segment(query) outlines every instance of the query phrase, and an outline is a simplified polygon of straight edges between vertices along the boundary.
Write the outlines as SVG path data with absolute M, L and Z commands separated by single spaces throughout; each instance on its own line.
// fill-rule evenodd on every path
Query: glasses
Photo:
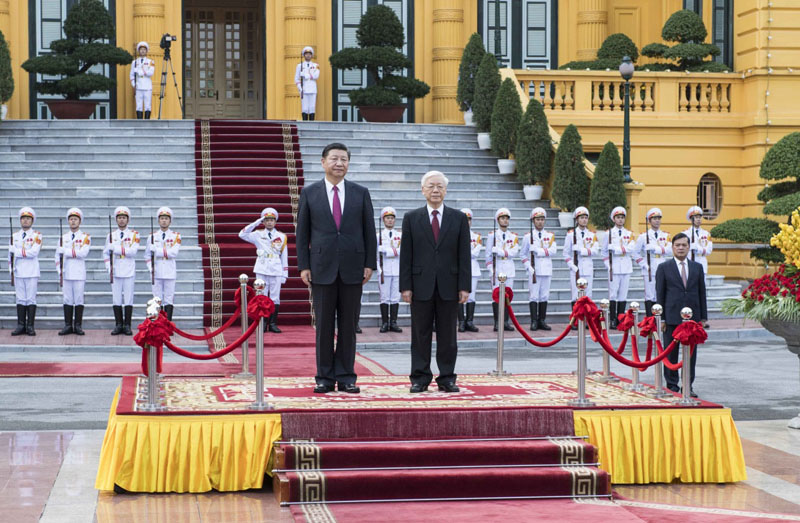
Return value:
M 441 184 L 433 185 L 428 184 L 428 185 L 423 186 L 423 188 L 429 191 L 436 190 L 442 191 L 445 190 L 445 186 Z

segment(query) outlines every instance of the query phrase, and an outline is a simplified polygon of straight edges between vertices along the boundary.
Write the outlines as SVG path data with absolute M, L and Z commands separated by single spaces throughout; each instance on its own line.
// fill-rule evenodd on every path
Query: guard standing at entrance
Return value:
M 149 44 L 145 41 L 141 41 L 137 46 L 138 57 L 133 62 L 131 66 L 130 77 L 131 85 L 135 89 L 136 111 L 137 119 L 150 119 L 151 112 L 152 92 L 152 82 L 151 78 L 154 74 L 154 62 L 146 56 L 149 51 Z
M 294 80 L 300 94 L 301 100 L 302 120 L 315 120 L 317 89 L 316 82 L 320 75 L 320 69 L 318 64 L 312 61 L 314 54 L 313 47 L 307 46 L 303 48 L 301 62 L 297 65 Z

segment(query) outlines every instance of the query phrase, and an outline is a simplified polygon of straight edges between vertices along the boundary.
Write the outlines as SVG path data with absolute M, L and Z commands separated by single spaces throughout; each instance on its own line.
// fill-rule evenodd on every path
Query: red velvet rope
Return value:
M 234 299 L 236 307 L 236 310 L 232 317 L 227 320 L 223 325 L 216 330 L 203 335 L 193 335 L 181 330 L 176 326 L 174 326 L 174 332 L 180 336 L 195 341 L 204 341 L 212 338 L 220 334 L 232 326 L 235 321 L 241 314 L 241 287 L 236 289 Z M 255 296 L 255 292 L 253 288 L 247 285 L 247 294 L 248 300 Z
M 207 360 L 216 359 L 224 356 L 239 347 L 245 340 L 249 338 L 259 325 L 259 321 L 254 321 L 240 337 L 231 344 L 217 352 L 206 354 L 199 354 L 191 352 L 176 346 L 169 341 L 165 341 L 165 345 L 171 350 L 180 355 L 191 359 L 200 360 Z
M 637 362 L 641 362 L 640 355 L 639 357 L 638 345 L 636 336 L 632 336 L 631 339 L 631 344 L 633 360 Z
M 570 331 L 572 323 L 568 324 L 566 328 L 559 336 L 552 340 L 547 342 L 540 342 L 531 337 L 522 327 L 519 323 L 510 305 L 507 305 L 507 312 L 512 323 L 520 334 L 531 344 L 537 347 L 551 347 L 564 339 Z
M 667 349 L 651 360 L 641 362 L 637 362 L 624 357 L 617 353 L 612 346 L 604 340 L 600 342 L 601 347 L 618 361 L 628 366 L 644 370 L 657 363 L 665 359 L 669 353 L 677 347 L 677 343 L 673 342 Z M 590 329 L 595 329 L 594 325 L 590 325 Z M 595 332 L 597 336 L 601 333 Z

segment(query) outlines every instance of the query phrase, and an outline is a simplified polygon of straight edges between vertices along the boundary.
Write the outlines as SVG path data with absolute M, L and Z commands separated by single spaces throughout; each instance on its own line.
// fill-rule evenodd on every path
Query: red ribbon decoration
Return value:
M 639 330 L 639 334 L 643 337 L 647 337 L 657 331 L 657 325 L 655 316 L 646 316 L 643 320 L 639 322 L 638 326 Z
M 248 302 L 247 309 L 248 318 L 259 318 L 270 317 L 274 313 L 275 307 L 274 302 L 266 295 L 261 294 L 255 296 Z
M 625 313 L 618 315 L 618 321 L 617 330 L 623 332 L 629 330 L 633 327 L 634 323 L 634 318 L 632 310 L 628 309 Z
M 674 329 L 673 334 L 673 338 L 684 345 L 689 345 L 693 347 L 699 344 L 703 344 L 707 339 L 707 334 L 702 325 L 702 324 L 691 320 L 683 322 Z
M 570 317 L 570 322 L 577 321 L 582 319 L 586 321 L 588 325 L 593 326 L 595 331 L 600 332 L 601 326 L 602 313 L 590 297 L 585 296 L 577 300 Z M 593 340 L 596 336 L 592 336 Z
M 505 287 L 506 297 L 506 304 L 508 305 L 513 299 L 513 291 L 510 287 Z M 493 289 L 492 295 L 492 299 L 494 303 L 499 303 L 499 286 Z
M 156 372 L 162 372 L 162 366 L 163 346 L 165 342 L 169 340 L 174 331 L 174 325 L 167 319 L 166 314 L 162 311 L 156 319 L 152 321 L 148 319 L 144 320 L 138 327 L 138 331 L 134 338 L 134 342 L 142 348 L 142 368 L 143 374 L 148 375 L 149 371 L 148 367 L 147 346 L 154 346 L 157 350 L 157 365 Z

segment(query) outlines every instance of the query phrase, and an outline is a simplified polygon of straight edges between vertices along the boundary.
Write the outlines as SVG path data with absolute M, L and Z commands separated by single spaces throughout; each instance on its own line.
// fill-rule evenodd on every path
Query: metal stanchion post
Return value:
M 695 406 L 701 404 L 698 400 L 691 398 L 690 394 L 691 388 L 691 346 L 681 344 L 682 354 L 681 360 L 682 360 L 681 376 L 682 380 L 682 394 L 681 398 L 675 401 L 676 404 L 684 406 Z M 684 307 L 681 311 L 681 315 L 683 322 L 690 321 L 693 314 L 692 309 L 688 307 Z
M 503 370 L 504 333 L 505 316 L 506 312 L 505 307 L 505 284 L 507 277 L 505 273 L 499 273 L 497 276 L 499 284 L 498 320 L 497 349 L 497 362 L 496 369 L 488 374 L 494 376 L 507 376 L 511 374 Z
M 255 395 L 256 401 L 250 405 L 250 410 L 270 410 L 274 407 L 264 401 L 264 339 L 263 337 L 264 331 L 262 318 L 257 318 L 258 324 L 256 330 L 256 372 Z M 256 279 L 254 283 L 254 288 L 257 295 L 262 295 L 266 284 L 262 279 Z
M 593 378 L 597 381 L 603 383 L 610 383 L 620 381 L 617 377 L 611 375 L 610 370 L 610 355 L 604 350 L 602 350 L 602 374 Z M 602 299 L 599 306 L 603 314 L 606 330 L 610 324 L 609 321 L 609 311 L 610 303 L 608 299 Z
M 646 390 L 646 387 L 640 383 L 640 370 L 634 367 L 632 371 L 631 383 L 627 384 L 623 387 L 624 389 L 636 392 L 642 392 Z M 631 342 L 638 342 L 638 324 L 639 310 L 640 304 L 635 301 L 631 303 L 631 309 L 633 313 L 634 323 L 631 329 L 630 338 L 631 336 Z
M 646 392 L 646 395 L 657 398 L 663 398 L 672 397 L 672 394 L 664 390 L 663 383 L 663 362 L 660 361 L 654 365 L 655 378 L 654 383 L 654 388 Z M 652 305 L 652 313 L 655 318 L 656 324 L 656 339 L 660 341 L 663 345 L 662 330 L 662 319 L 663 307 L 658 303 Z
M 247 286 L 249 279 L 246 274 L 241 274 L 239 277 L 240 286 L 241 308 L 241 314 L 240 314 L 242 334 L 246 332 L 248 328 L 247 303 Z M 249 340 L 245 340 L 242 345 L 242 368 L 241 372 L 234 375 L 233 378 L 246 379 L 251 379 L 255 376 L 249 370 Z
M 147 345 L 148 355 L 148 365 L 147 386 L 146 403 L 139 408 L 140 411 L 151 412 L 163 411 L 167 408 L 160 404 L 160 398 L 159 381 L 157 371 L 157 350 L 155 346 Z M 154 321 L 158 318 L 161 308 L 159 298 L 152 298 L 147 305 L 147 321 Z
M 577 381 L 578 397 L 570 400 L 567 405 L 577 407 L 590 407 L 596 405 L 591 401 L 586 399 L 586 385 L 587 365 L 586 342 L 586 324 L 584 319 L 580 319 L 578 325 L 578 354 L 577 373 L 576 377 Z M 578 298 L 585 297 L 588 284 L 587 280 L 583 278 L 579 278 L 576 284 L 578 289 Z

